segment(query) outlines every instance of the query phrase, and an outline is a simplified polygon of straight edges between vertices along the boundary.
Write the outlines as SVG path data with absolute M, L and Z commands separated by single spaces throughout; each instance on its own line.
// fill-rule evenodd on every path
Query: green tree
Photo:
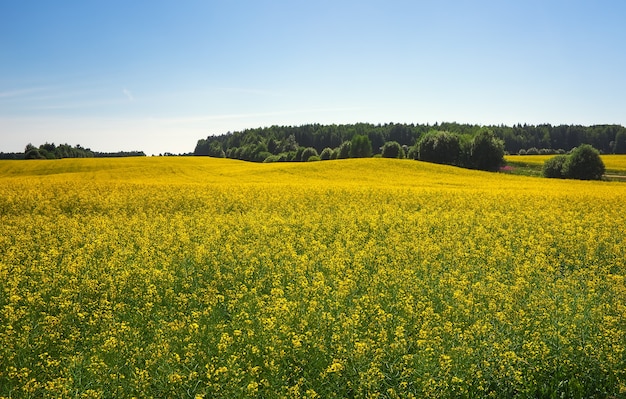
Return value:
M 583 144 L 573 150 L 563 165 L 563 174 L 568 178 L 583 180 L 600 180 L 605 171 L 605 166 L 601 158 L 598 150 L 588 144 Z
M 323 149 L 320 155 L 320 159 L 323 160 L 330 160 L 332 156 L 333 152 L 333 151 L 331 148 L 327 147 Z
M 194 151 L 194 155 L 199 156 L 208 156 L 209 154 L 209 150 L 210 142 L 206 139 L 202 139 L 198 140 Z
M 339 146 L 338 151 L 337 159 L 345 159 L 350 157 L 351 145 L 352 143 L 349 141 L 345 141 Z
M 216 141 L 212 141 L 208 147 L 208 150 L 207 155 L 212 157 L 223 158 L 226 156 L 224 151 L 220 142 Z
M 39 148 L 42 153 L 46 152 L 45 153 L 49 154 L 49 157 L 54 158 L 55 158 L 56 148 L 55 144 L 53 143 L 46 143 L 42 145 Z
M 406 152 L 406 154 L 407 158 L 416 160 L 420 158 L 419 157 L 418 143 L 417 143 L 414 145 L 408 148 L 408 149 Z
M 297 161 L 301 161 L 302 159 L 302 154 L 307 147 L 305 147 L 299 146 L 297 150 L 294 153 L 294 155 L 292 159 L 290 160 Z M 291 151 L 290 152 L 291 154 Z
M 417 153 L 418 159 L 422 161 L 453 165 L 458 164 L 460 149 L 460 144 L 458 136 L 449 132 L 443 131 L 432 131 L 423 137 L 417 144 Z
M 252 161 L 257 162 L 263 162 L 269 157 L 274 155 L 269 152 L 270 151 L 260 151 L 262 152 L 255 153 L 253 158 Z
M 563 155 L 559 155 L 551 158 L 544 162 L 543 171 L 543 176 L 549 178 L 565 178 L 563 171 L 563 167 L 569 156 Z
M 268 156 L 263 162 L 264 163 L 268 163 L 279 162 L 280 160 L 280 155 L 270 155 L 272 156 Z
M 616 134 L 615 139 L 613 150 L 614 154 L 626 154 L 626 133 L 623 129 Z
M 271 138 L 267 140 L 267 145 L 268 151 L 275 155 L 277 155 L 280 151 L 280 143 L 276 140 L 273 138 Z
M 372 146 L 371 142 L 366 135 L 355 134 L 351 140 L 350 153 L 350 157 L 355 158 L 364 158 L 372 156 Z
M 281 152 L 286 152 L 297 151 L 299 147 L 294 135 L 292 134 L 288 136 L 281 142 L 280 149 Z
M 308 147 L 303 150 L 303 151 L 300 156 L 300 161 L 301 161 L 305 162 L 309 160 L 309 158 L 314 156 L 318 158 L 318 154 L 316 149 L 312 147 Z
M 389 141 L 384 144 L 382 148 L 382 157 L 387 158 L 395 158 L 404 159 L 405 155 L 404 151 L 401 145 L 396 141 Z
M 45 159 L 46 157 L 42 154 L 41 153 L 39 149 L 33 147 L 33 148 L 28 149 L 25 153 L 25 159 Z
M 504 162 L 504 145 L 502 141 L 495 136 L 491 130 L 487 129 L 481 129 L 476 135 L 472 141 L 470 149 L 470 166 L 476 169 L 490 171 L 496 171 Z

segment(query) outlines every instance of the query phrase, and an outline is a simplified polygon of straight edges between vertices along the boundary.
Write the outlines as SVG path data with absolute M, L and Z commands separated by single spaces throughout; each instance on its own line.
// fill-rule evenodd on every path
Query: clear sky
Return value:
M 327 0 L 170 0 L 89 0 L 0 0 L 0 152 L 19 152 L 29 143 L 38 146 L 46 142 L 78 144 L 96 151 L 145 151 L 148 155 L 166 152 L 181 153 L 193 151 L 198 138 L 254 127 L 314 123 L 421 123 L 450 122 L 486 124 L 626 124 L 626 1 L 620 0 L 472 0 Z

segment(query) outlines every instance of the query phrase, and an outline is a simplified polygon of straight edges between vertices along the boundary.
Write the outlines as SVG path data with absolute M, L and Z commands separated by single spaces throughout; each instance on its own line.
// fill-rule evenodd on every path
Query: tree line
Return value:
M 479 143 L 487 143 L 494 152 L 490 157 L 495 158 L 501 150 L 505 153 L 514 154 L 541 149 L 542 153 L 565 153 L 583 144 L 589 144 L 605 153 L 626 153 L 626 128 L 620 125 L 596 125 L 592 126 L 566 125 L 553 126 L 549 124 L 538 125 L 492 126 L 453 123 L 419 124 L 400 124 L 396 123 L 378 124 L 357 123 L 336 125 L 309 124 L 298 126 L 274 126 L 227 133 L 198 140 L 193 154 L 217 157 L 224 157 L 259 162 L 322 160 L 329 159 L 380 155 L 394 157 L 406 157 L 481 169 L 492 168 L 496 161 L 483 161 L 490 165 L 482 165 L 477 155 L 481 152 Z
M 30 143 L 27 144 L 23 153 L 0 153 L 0 159 L 52 159 L 75 158 L 96 158 L 119 157 L 146 156 L 143 151 L 95 152 L 88 148 L 84 148 L 80 145 L 72 146 L 68 144 L 55 145 L 54 143 L 46 143 L 36 147 Z

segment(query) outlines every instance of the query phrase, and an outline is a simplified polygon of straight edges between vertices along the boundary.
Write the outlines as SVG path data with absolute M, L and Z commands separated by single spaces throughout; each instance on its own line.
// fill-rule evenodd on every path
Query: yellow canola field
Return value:
M 2 161 L 0 169 L 0 397 L 179 398 L 257 397 L 261 398 L 334 397 L 374 398 L 503 397 L 623 397 L 626 393 L 626 200 L 626 184 L 618 182 L 588 182 L 545 179 L 473 171 L 406 160 L 368 159 L 285 164 L 256 164 L 211 158 L 134 158 L 43 161 Z

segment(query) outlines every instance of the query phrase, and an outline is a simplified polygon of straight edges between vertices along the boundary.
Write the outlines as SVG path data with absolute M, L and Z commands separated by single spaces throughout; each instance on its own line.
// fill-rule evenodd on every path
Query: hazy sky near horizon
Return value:
M 0 2 L 0 152 L 19 152 L 30 142 L 37 146 L 46 142 L 77 144 L 99 151 L 144 150 L 148 155 L 166 152 L 178 153 L 193 152 L 197 140 L 212 135 L 261 126 L 369 122 L 433 123 L 441 121 L 483 124 L 626 124 L 626 2 L 621 0 L 536 0 L 514 1 L 490 0 L 377 0 L 233 0 L 69 1 L 4 0 Z

